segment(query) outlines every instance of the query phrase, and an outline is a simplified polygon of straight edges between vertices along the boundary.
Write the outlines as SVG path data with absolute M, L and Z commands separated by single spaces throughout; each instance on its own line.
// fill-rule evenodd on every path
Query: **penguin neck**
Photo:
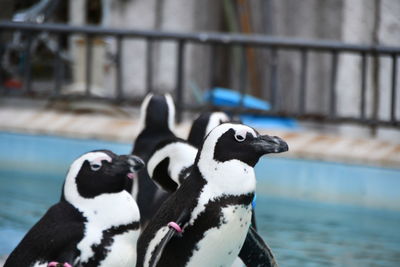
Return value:
M 113 226 L 128 224 L 135 221 L 139 221 L 140 217 L 138 206 L 132 196 L 125 190 L 115 193 L 107 193 L 101 194 L 93 198 L 84 198 L 78 192 L 76 183 L 71 179 L 67 179 L 64 188 L 64 199 L 71 204 L 83 214 L 89 222 L 94 222 L 106 229 Z
M 162 127 L 155 125 L 154 125 L 150 127 L 147 127 L 139 134 L 137 138 L 136 143 L 138 143 L 138 140 L 141 141 L 148 139 L 148 140 L 152 140 L 156 138 L 161 138 L 162 136 L 163 140 L 166 136 L 175 136 L 174 132 L 170 129 L 168 128 Z
M 213 153 L 201 153 L 196 164 L 199 172 L 203 179 L 207 180 L 207 186 L 215 197 L 223 195 L 242 195 L 252 193 L 254 193 L 256 186 L 256 182 L 254 168 L 241 161 L 235 159 L 222 162 L 217 161 L 213 159 Z
M 218 163 L 213 161 L 213 164 L 203 164 L 199 160 L 199 164 L 195 164 L 190 175 L 185 181 L 182 187 L 188 186 L 190 185 L 195 196 L 196 193 L 195 207 L 194 207 L 189 220 L 189 224 L 192 226 L 200 214 L 205 210 L 207 205 L 211 202 L 218 201 L 222 199 L 235 199 L 235 203 L 242 205 L 246 202 L 250 203 L 252 201 L 241 201 L 249 198 L 253 199 L 255 188 L 255 178 L 253 168 L 250 168 L 248 173 L 245 175 L 237 173 L 243 170 L 237 169 L 235 174 L 235 169 L 229 169 L 233 167 L 226 165 L 224 167 L 218 166 L 216 167 L 220 169 L 216 171 L 213 169 Z M 240 182 L 234 181 L 236 178 L 240 178 Z M 228 169 L 229 173 L 224 170 L 224 168 Z M 194 187 L 197 190 L 193 190 Z

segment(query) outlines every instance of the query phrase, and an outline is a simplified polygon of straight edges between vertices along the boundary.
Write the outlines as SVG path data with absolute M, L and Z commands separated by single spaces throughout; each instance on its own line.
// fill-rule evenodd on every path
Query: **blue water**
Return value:
M 281 266 L 399 266 L 400 260 L 400 213 L 337 205 L 268 197 L 258 197 L 257 216 L 261 233 L 275 253 Z
M 383 183 L 397 178 L 398 172 L 394 170 L 345 165 L 335 165 L 312 161 L 288 160 L 276 158 L 262 159 L 257 168 L 258 188 L 257 205 L 256 209 L 259 230 L 274 252 L 281 266 L 400 266 L 400 212 L 395 210 L 371 208 L 365 199 L 358 204 L 349 198 L 349 203 L 329 204 L 335 197 L 345 193 L 373 192 L 364 188 L 360 192 L 361 176 L 374 181 L 374 186 L 383 188 L 388 185 L 379 185 L 375 178 Z M 70 163 L 78 156 L 90 150 L 106 148 L 121 154 L 129 153 L 132 145 L 92 140 L 81 140 L 44 136 L 36 136 L 0 133 L 0 255 L 8 254 L 16 245 L 33 224 L 43 215 L 49 206 L 58 201 L 64 177 Z M 321 201 L 321 196 L 317 194 L 306 200 L 305 194 L 312 194 L 311 188 L 323 188 L 322 183 L 319 179 L 330 179 L 329 188 L 324 194 L 328 194 L 328 201 Z M 340 178 L 344 172 L 352 175 L 347 180 L 357 181 L 349 187 L 339 186 Z M 314 181 L 320 181 L 313 185 L 308 175 L 320 175 Z M 302 193 L 296 193 L 299 189 Z

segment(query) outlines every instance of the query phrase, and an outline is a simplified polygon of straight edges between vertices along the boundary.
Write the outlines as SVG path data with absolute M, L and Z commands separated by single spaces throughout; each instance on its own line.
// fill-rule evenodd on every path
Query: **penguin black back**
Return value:
M 149 155 L 158 143 L 168 137 L 175 136 L 173 132 L 172 132 L 175 126 L 175 109 L 173 101 L 169 94 L 163 95 L 157 95 L 149 94 L 143 101 L 140 113 L 140 133 L 135 141 L 132 153 L 140 157 L 144 160 L 147 161 Z
M 141 131 L 135 141 L 132 153 L 139 156 L 147 163 L 151 154 L 159 143 L 165 140 L 177 138 L 173 132 L 175 124 L 175 107 L 172 98 L 169 94 L 161 95 L 148 94 L 141 105 L 140 124 Z M 161 204 L 168 196 L 167 192 L 157 187 L 149 176 L 146 170 L 143 170 L 138 173 L 138 179 L 128 186 L 127 190 L 132 193 L 138 204 L 141 212 L 141 223 L 144 227 L 148 221 L 155 213 Z

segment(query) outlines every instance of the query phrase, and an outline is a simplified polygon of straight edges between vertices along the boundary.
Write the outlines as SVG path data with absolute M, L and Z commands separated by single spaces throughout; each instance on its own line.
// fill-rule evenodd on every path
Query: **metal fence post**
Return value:
M 176 76 L 176 103 L 177 117 L 177 121 L 178 123 L 182 121 L 183 113 L 184 98 L 183 91 L 183 82 L 184 60 L 184 52 L 185 42 L 184 40 L 180 40 L 178 42 L 177 51 L 177 55 Z
M 92 72 L 92 64 L 93 44 L 93 36 L 89 35 L 87 35 L 86 38 L 86 60 L 85 64 L 86 68 L 85 70 L 86 80 L 86 88 L 85 93 L 87 97 L 91 96 L 91 92 Z
M 118 102 L 122 101 L 123 97 L 123 76 L 122 57 L 123 52 L 122 43 L 122 36 L 118 35 L 116 38 L 117 43 L 116 48 L 117 46 L 116 59 L 116 75 L 115 79 L 116 93 L 116 101 Z

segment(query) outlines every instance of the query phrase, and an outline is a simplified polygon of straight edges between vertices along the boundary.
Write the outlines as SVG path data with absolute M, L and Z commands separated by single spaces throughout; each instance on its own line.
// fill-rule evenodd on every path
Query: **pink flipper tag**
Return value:
M 64 267 L 73 267 L 73 266 L 66 262 L 64 263 Z
M 174 229 L 179 233 L 182 233 L 182 229 L 181 228 L 177 223 L 173 222 L 169 222 L 168 225 L 170 227 Z

